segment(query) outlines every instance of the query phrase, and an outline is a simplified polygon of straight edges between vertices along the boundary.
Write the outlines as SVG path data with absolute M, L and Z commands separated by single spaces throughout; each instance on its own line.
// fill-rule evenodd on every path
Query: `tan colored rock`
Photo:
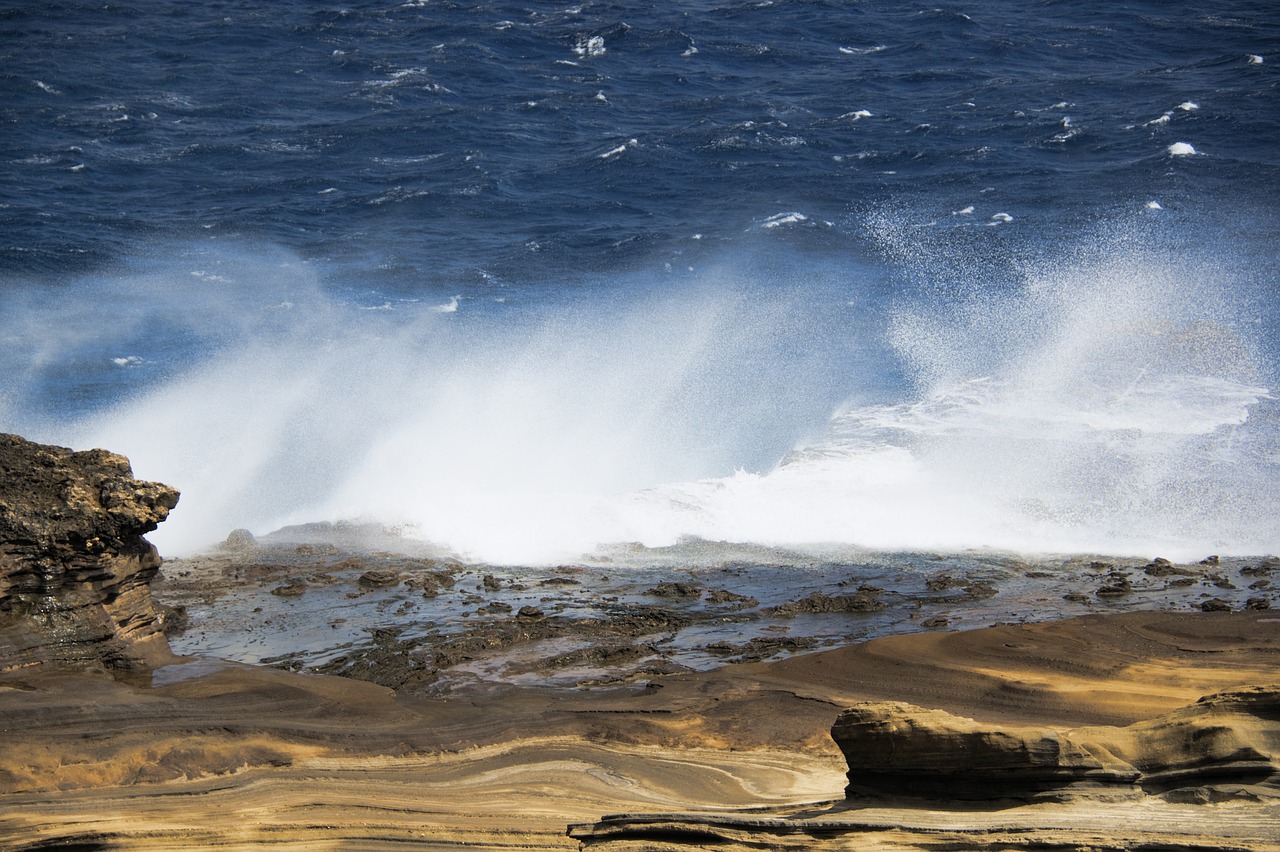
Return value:
M 899 702 L 866 702 L 845 710 L 834 724 L 831 735 L 844 754 L 849 767 L 846 794 L 849 798 L 900 796 L 967 801 L 1068 799 L 1082 795 L 1122 798 L 1181 789 L 1275 785 L 1280 772 L 1280 687 L 1247 687 L 1202 698 L 1199 702 L 1150 720 L 1123 727 L 1097 726 L 1060 730 L 1038 727 L 999 726 Z
M 46 662 L 125 668 L 167 661 L 171 657 L 148 586 L 162 563 L 154 547 L 141 536 L 155 529 L 178 501 L 178 491 L 168 486 L 134 479 L 127 458 L 104 450 L 77 451 L 37 444 L 13 435 L 0 435 L 0 671 Z

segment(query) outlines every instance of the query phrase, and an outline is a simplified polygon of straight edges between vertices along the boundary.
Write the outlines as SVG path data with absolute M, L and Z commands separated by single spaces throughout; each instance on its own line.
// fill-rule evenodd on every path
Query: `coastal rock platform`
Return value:
M 0 677 L 6 748 L 0 787 L 0 845 L 23 850 L 78 843 L 81 848 L 218 848 L 270 843 L 277 848 L 544 848 L 663 849 L 715 844 L 732 848 L 954 849 L 1276 849 L 1280 810 L 1259 777 L 1225 779 L 1235 791 L 1198 780 L 1182 792 L 1113 798 L 1078 796 L 1027 803 L 885 796 L 873 801 L 844 800 L 846 761 L 828 732 L 846 708 L 860 701 L 933 701 L 939 710 L 997 725 L 1060 729 L 1132 726 L 1194 704 L 1199 697 L 1273 679 L 1280 648 L 1280 622 L 1268 614 L 1140 612 L 961 632 L 894 636 L 791 659 L 674 675 L 641 687 L 580 691 L 510 687 L 441 698 L 406 695 L 361 681 L 198 659 L 156 669 L 147 677 L 27 669 Z
M 75 453 L 10 437 L 0 450 L 0 849 L 503 849 L 847 849 L 1276 850 L 1280 827 L 1276 774 L 1280 719 L 1275 690 L 1280 622 L 1270 608 L 1276 560 L 1205 560 L 1197 565 L 1029 564 L 1012 557 L 964 556 L 925 571 L 899 558 L 803 568 L 747 559 L 716 567 L 561 566 L 544 570 L 468 566 L 443 558 L 303 542 L 263 544 L 238 532 L 218 554 L 165 567 L 143 536 L 176 505 L 176 490 L 133 479 L 126 459 L 104 451 Z M 996 624 L 995 613 L 1035 609 L 1058 620 Z M 989 626 L 944 633 L 951 621 Z

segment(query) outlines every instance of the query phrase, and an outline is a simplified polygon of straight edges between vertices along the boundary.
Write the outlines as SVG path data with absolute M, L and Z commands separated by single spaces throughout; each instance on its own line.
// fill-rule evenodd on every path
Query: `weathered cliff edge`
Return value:
M 99 449 L 80 452 L 33 443 L 17 436 L 0 434 L 0 672 L 42 663 L 115 668 L 160 665 L 173 659 L 148 587 L 162 563 L 155 548 L 142 537 L 163 521 L 178 502 L 179 492 L 166 485 L 135 480 L 127 458 Z
M 902 796 L 964 802 L 1069 800 L 1076 797 L 1135 798 L 1150 794 L 1166 794 L 1178 801 L 1195 802 L 1280 795 L 1280 687 L 1245 687 L 1200 698 L 1198 702 L 1161 716 L 1124 727 L 1092 726 L 1060 731 L 1041 727 L 993 726 L 940 711 L 897 702 L 869 702 L 846 709 L 833 725 L 832 736 L 849 764 L 847 799 L 879 799 Z

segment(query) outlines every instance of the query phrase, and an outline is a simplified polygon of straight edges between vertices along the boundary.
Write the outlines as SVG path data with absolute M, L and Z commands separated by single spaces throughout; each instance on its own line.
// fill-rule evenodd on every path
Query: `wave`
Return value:
M 347 520 L 374 521 L 474 561 L 550 564 L 629 542 L 655 549 L 691 539 L 799 548 L 836 545 L 885 550 L 966 550 L 1191 557 L 1280 551 L 1280 407 L 1273 392 L 1276 354 L 1266 348 L 1275 316 L 1260 314 L 1247 277 L 1231 273 L 1229 263 L 1155 227 L 1109 224 L 1078 244 L 977 257 L 944 241 L 971 239 L 969 229 L 912 230 L 900 216 L 869 219 L 884 261 L 756 258 L 677 278 L 641 275 L 584 293 L 527 291 L 385 300 L 372 312 L 326 290 L 315 265 L 224 247 L 220 256 L 186 254 L 162 269 L 79 288 L 80 316 L 42 356 L 43 361 L 84 362 L 88 338 L 106 328 L 129 329 L 124 338 L 92 342 L 116 375 L 152 376 L 138 391 L 70 418 L 38 417 L 13 383 L 0 400 L 4 421 L 58 442 L 109 447 L 131 456 L 138 476 L 170 482 L 184 491 L 181 506 L 153 537 L 164 553 L 178 556 L 212 545 L 240 526 L 262 533 L 291 524 Z M 142 348 L 159 327 L 174 341 L 196 339 L 198 352 Z M 42 328 L 36 301 L 5 312 Z M 183 287 L 200 287 L 207 299 L 193 310 Z M 129 317 L 103 316 L 128 301 Z

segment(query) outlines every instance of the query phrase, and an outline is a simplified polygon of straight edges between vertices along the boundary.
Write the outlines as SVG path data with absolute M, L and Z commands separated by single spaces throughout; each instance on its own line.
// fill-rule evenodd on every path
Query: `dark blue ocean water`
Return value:
M 0 428 L 75 446 L 101 443 L 130 454 L 138 474 L 179 485 L 184 503 L 157 538 L 171 552 L 207 545 L 233 528 L 362 517 L 485 560 L 556 560 L 616 540 L 662 545 L 686 536 L 784 545 L 1172 552 L 1280 550 L 1277 332 L 1280 328 L 1280 10 L 1268 2 L 732 2 L 529 4 L 243 2 L 3 3 L 0 24 Z

